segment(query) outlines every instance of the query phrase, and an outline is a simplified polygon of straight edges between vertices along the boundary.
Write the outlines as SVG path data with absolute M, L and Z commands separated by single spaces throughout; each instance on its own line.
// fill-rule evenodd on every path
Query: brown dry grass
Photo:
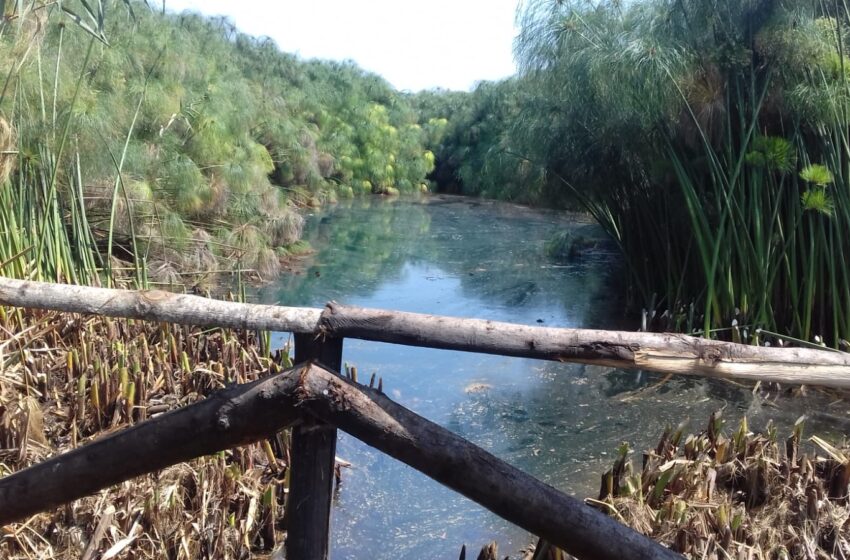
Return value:
M 656 448 L 645 453 L 641 470 L 634 469 L 624 450 L 612 469 L 604 474 L 599 499 L 588 501 L 625 523 L 691 558 L 801 559 L 842 558 L 850 556 L 850 509 L 848 505 L 848 481 L 850 477 L 850 456 L 817 437 L 804 442 L 800 423 L 787 440 L 780 440 L 772 429 L 766 434 L 751 434 L 744 418 L 733 435 L 724 435 L 721 417 L 713 415 L 705 432 L 684 437 L 682 430 L 665 432 Z
M 276 360 L 259 356 L 254 336 L 230 331 L 203 331 L 193 328 L 53 313 L 29 312 L 0 308 L 0 475 L 8 474 L 109 432 L 197 400 L 231 382 L 248 382 L 288 364 L 288 357 L 279 354 Z M 182 464 L 123 484 L 61 508 L 0 529 L 0 557 L 9 559 L 40 558 L 150 558 L 193 559 L 200 558 L 233 559 L 265 557 L 281 543 L 288 458 L 285 434 L 271 442 L 237 449 Z
M 727 436 L 723 431 L 724 424 L 718 413 L 710 418 L 706 431 L 685 437 L 682 428 L 665 431 L 656 447 L 643 453 L 641 470 L 636 469 L 628 457 L 628 448 L 624 445 L 611 469 L 604 473 L 598 498 L 585 501 L 612 517 L 689 558 L 727 560 L 778 560 L 791 559 L 822 560 L 850 557 L 850 504 L 848 500 L 848 482 L 850 478 L 850 454 L 846 448 L 836 447 L 816 436 L 803 441 L 801 421 L 787 440 L 780 440 L 772 427 L 764 434 L 754 434 L 749 431 L 746 419 L 742 419 L 734 433 Z M 520 556 L 525 560 L 566 560 L 572 557 L 542 541 Z M 495 548 L 483 548 L 479 558 L 494 558 Z

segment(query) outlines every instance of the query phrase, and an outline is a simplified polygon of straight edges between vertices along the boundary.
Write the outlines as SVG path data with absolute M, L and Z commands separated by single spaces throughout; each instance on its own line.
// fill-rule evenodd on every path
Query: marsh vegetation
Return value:
M 471 94 L 425 92 L 415 100 L 422 115 L 448 119 L 443 141 L 431 148 L 436 155 L 435 181 L 446 190 L 550 206 L 581 208 L 591 213 L 617 243 L 629 270 L 629 295 L 632 311 L 647 310 L 651 328 L 704 333 L 757 343 L 774 333 L 839 349 L 850 336 L 850 280 L 846 258 L 850 224 L 848 122 L 847 6 L 841 2 L 766 0 L 753 1 L 651 0 L 631 3 L 535 0 L 524 3 L 516 49 L 521 69 L 516 79 L 482 84 Z
M 433 167 L 433 155 L 422 146 L 429 129 L 420 125 L 407 100 L 379 77 L 348 63 L 305 61 L 279 51 L 272 40 L 240 34 L 230 21 L 191 14 L 161 13 L 138 2 L 108 1 L 75 5 L 34 1 L 5 4 L 5 17 L 0 20 L 0 178 L 3 184 L 0 259 L 3 273 L 85 283 L 108 281 L 119 269 L 128 268 L 136 282 L 189 283 L 214 270 L 251 269 L 267 280 L 278 275 L 281 258 L 306 249 L 299 242 L 303 220 L 296 210 L 366 193 L 398 194 L 425 191 L 425 175 Z

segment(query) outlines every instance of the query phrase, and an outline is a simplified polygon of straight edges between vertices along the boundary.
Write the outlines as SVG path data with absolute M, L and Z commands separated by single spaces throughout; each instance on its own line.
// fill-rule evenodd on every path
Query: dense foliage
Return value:
M 279 51 L 271 40 L 240 34 L 229 21 L 190 14 L 162 14 L 136 2 L 118 0 L 86 3 L 6 2 L 7 17 L 0 20 L 0 140 L 9 131 L 0 181 L 8 184 L 2 191 L 4 237 L 20 237 L 0 250 L 4 272 L 22 275 L 34 269 L 50 278 L 92 281 L 120 255 L 165 280 L 175 280 L 178 271 L 203 272 L 222 266 L 255 269 L 267 278 L 277 273 L 280 257 L 297 245 L 303 221 L 293 208 L 366 193 L 419 192 L 435 158 L 422 147 L 426 135 L 408 101 L 378 76 L 366 73 L 351 63 L 305 61 Z M 93 249 L 107 247 L 108 259 Z
M 642 1 L 530 0 L 523 5 L 517 52 L 522 70 L 516 78 L 481 85 L 472 93 L 428 92 L 408 97 L 350 63 L 304 61 L 280 52 L 270 40 L 243 36 L 227 20 L 159 13 L 131 0 L 55 4 L 36 0 L 6 4 L 0 27 L 0 192 L 0 266 L 5 273 L 94 283 L 127 265 L 144 284 L 147 272 L 160 281 L 179 281 L 179 273 L 248 268 L 273 277 L 282 257 L 299 248 L 302 221 L 294 208 L 361 194 L 423 191 L 426 174 L 444 190 L 554 206 L 582 206 L 595 216 L 621 248 L 629 268 L 631 302 L 656 316 L 655 328 L 730 332 L 733 339 L 771 330 L 809 342 L 823 336 L 834 347 L 850 337 L 850 166 L 847 10 L 843 3 L 781 0 L 646 0 Z
M 521 136 L 528 130 L 522 122 L 535 99 L 527 90 L 528 81 L 512 78 L 499 82 L 481 82 L 472 93 L 436 90 L 417 93 L 413 100 L 422 121 L 429 123 L 430 133 L 426 138 L 427 146 L 436 155 L 435 168 L 430 177 L 442 191 L 510 200 L 552 206 L 562 206 L 571 203 L 559 185 L 546 183 L 544 168 L 531 159 L 534 143 L 530 138 L 528 146 Z
M 517 49 L 521 70 L 519 78 L 499 84 L 483 84 L 468 98 L 421 99 L 420 103 L 449 115 L 448 134 L 436 151 L 438 164 L 464 191 L 548 204 L 565 204 L 565 194 L 589 210 L 619 244 L 630 269 L 632 301 L 656 314 L 656 328 L 712 331 L 724 327 L 733 338 L 753 336 L 760 328 L 811 341 L 820 335 L 835 347 L 850 336 L 850 194 L 850 87 L 850 60 L 845 53 L 848 27 L 847 7 L 841 2 L 786 0 L 645 0 L 637 2 L 570 0 L 531 0 L 523 6 Z

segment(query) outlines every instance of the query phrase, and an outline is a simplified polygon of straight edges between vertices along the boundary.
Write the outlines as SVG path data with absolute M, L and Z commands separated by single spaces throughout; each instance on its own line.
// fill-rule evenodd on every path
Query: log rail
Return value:
M 188 459 L 262 439 L 285 427 L 294 426 L 291 495 L 300 497 L 286 541 L 290 560 L 327 559 L 328 551 L 329 498 L 337 427 L 403 462 L 579 558 L 629 559 L 676 558 L 680 556 L 502 461 L 474 445 L 389 400 L 382 393 L 339 377 L 343 339 L 351 338 L 407 345 L 710 377 L 850 388 L 850 354 L 809 349 L 753 347 L 680 335 L 537 327 L 489 321 L 360 308 L 330 303 L 322 310 L 229 302 L 154 290 L 131 291 L 54 284 L 0 278 L 0 305 L 213 327 L 291 332 L 296 334 L 296 360 L 321 360 L 327 368 L 309 361 L 281 374 L 215 393 L 205 400 L 149 420 L 0 479 L 0 526 L 126 480 Z
M 155 290 L 135 291 L 64 285 L 0 278 L 0 305 L 45 309 L 202 326 L 287 332 L 334 338 L 350 338 L 407 345 L 567 362 L 573 362 L 678 374 L 730 379 L 850 388 L 850 354 L 816 349 L 760 347 L 710 340 L 686 335 L 527 326 L 500 322 L 361 308 L 331 302 L 323 309 L 289 307 L 230 302 Z

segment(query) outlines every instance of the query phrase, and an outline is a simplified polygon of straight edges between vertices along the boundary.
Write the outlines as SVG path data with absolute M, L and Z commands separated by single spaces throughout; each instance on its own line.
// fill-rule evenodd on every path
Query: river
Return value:
M 299 306 L 320 306 L 331 300 L 361 306 L 560 327 L 620 327 L 625 323 L 617 298 L 612 298 L 611 280 L 624 273 L 614 253 L 599 253 L 572 263 L 551 262 L 542 247 L 556 231 L 585 226 L 558 214 L 507 204 L 441 196 L 419 200 L 370 198 L 337 205 L 309 216 L 303 236 L 317 251 L 304 266 L 258 292 L 260 302 Z M 639 452 L 654 444 L 666 426 L 690 419 L 689 430 L 700 431 L 713 411 L 720 410 L 732 425 L 746 414 L 751 426 L 762 429 L 771 418 L 784 430 L 804 411 L 803 400 L 757 392 L 734 384 L 679 377 L 657 386 L 661 376 L 593 367 L 345 340 L 344 361 L 358 368 L 361 381 L 374 373 L 383 378 L 384 392 L 405 406 L 463 436 L 514 465 L 573 495 L 596 497 L 601 473 L 608 469 L 623 441 Z M 341 433 L 337 455 L 352 463 L 335 494 L 332 522 L 332 558 L 457 558 L 461 545 L 467 544 L 474 558 L 481 545 L 496 539 L 501 555 L 514 555 L 531 542 L 531 536 L 417 472 Z M 815 397 L 819 416 L 810 422 L 823 430 L 847 428 L 846 407 L 830 409 L 828 396 Z

